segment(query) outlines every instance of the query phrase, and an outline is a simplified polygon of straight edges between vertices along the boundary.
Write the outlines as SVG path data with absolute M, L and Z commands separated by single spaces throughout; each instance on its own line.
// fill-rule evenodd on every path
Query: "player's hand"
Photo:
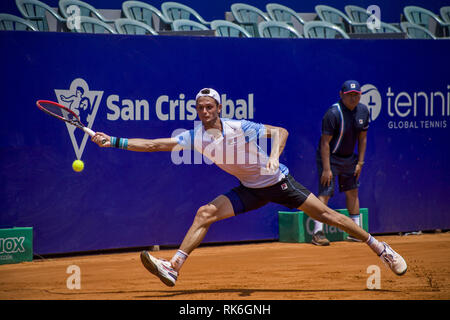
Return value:
M 324 170 L 322 173 L 320 180 L 320 183 L 325 186 L 329 186 L 331 183 L 333 176 L 332 171 L 330 170 Z
M 111 147 L 111 142 L 110 144 L 111 137 L 101 132 L 96 132 L 96 134 L 90 139 L 99 146 L 102 147 Z
M 355 177 L 356 175 L 356 178 L 358 181 L 362 170 L 362 166 L 364 166 L 362 164 L 358 163 L 355 168 L 354 175 Z
M 271 157 L 270 156 L 266 165 L 266 169 L 270 172 L 274 173 L 279 167 L 279 159 L 277 158 Z

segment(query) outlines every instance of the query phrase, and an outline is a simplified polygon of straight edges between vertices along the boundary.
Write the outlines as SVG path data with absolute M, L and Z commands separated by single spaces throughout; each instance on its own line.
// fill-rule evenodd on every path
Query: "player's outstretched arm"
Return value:
M 112 137 L 101 132 L 97 132 L 92 138 L 91 140 L 99 146 L 102 147 L 115 147 L 138 152 L 147 152 L 170 151 L 176 151 L 182 147 L 178 145 L 176 138 L 143 139 L 139 138 L 135 138 L 123 140 L 117 140 L 121 138 Z

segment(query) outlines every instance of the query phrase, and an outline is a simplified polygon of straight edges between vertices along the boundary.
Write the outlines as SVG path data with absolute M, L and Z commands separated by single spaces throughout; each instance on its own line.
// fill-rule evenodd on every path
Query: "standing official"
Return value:
M 322 132 L 317 153 L 317 164 L 320 181 L 318 198 L 326 205 L 334 194 L 335 178 L 338 177 L 339 191 L 345 193 L 346 199 L 346 205 L 351 219 L 360 227 L 360 210 L 358 193 L 359 179 L 364 163 L 367 139 L 367 131 L 369 127 L 369 111 L 366 105 L 360 103 L 361 93 L 360 84 L 354 80 L 349 80 L 343 83 L 340 92 L 341 99 L 327 110 L 322 120 Z M 330 244 L 323 232 L 323 223 L 315 220 L 314 234 L 311 242 L 322 247 Z M 349 235 L 348 240 L 359 241 Z M 355 154 L 355 147 L 357 143 L 357 154 Z

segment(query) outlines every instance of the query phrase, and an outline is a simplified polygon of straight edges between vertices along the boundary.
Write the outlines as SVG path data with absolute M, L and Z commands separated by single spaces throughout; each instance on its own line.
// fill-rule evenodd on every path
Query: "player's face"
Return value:
M 351 109 L 353 109 L 357 106 L 360 101 L 361 97 L 361 94 L 356 92 L 350 92 L 345 94 L 341 92 L 341 98 L 344 105 Z
M 199 97 L 197 101 L 196 107 L 197 113 L 200 119 L 204 125 L 211 125 L 215 123 L 219 117 L 221 109 L 221 105 L 217 103 L 215 99 L 211 97 L 203 96 L 205 97 Z

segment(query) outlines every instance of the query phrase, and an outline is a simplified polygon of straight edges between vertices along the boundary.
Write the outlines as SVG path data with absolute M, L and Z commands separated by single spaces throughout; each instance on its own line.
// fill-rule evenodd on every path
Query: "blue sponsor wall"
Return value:
M 372 118 L 368 135 L 368 145 L 360 192 L 361 207 L 369 207 L 369 231 L 375 233 L 450 228 L 450 204 L 445 200 L 450 190 L 449 150 L 450 126 L 450 63 L 446 55 L 450 50 L 450 41 L 382 40 L 235 39 L 206 37 L 160 37 L 55 33 L 0 32 L 2 117 L 0 124 L 0 227 L 34 226 L 35 253 L 44 254 L 153 245 L 176 245 L 180 243 L 194 218 L 197 208 L 237 185 L 238 181 L 212 164 L 175 164 L 171 153 L 138 153 L 114 149 L 101 149 L 87 139 L 79 130 L 71 131 L 65 125 L 38 110 L 34 103 L 39 99 L 60 100 L 67 104 L 80 104 L 80 98 L 75 98 L 77 86 L 88 101 L 91 128 L 116 136 L 149 138 L 170 137 L 178 128 L 193 129 L 192 101 L 200 87 L 215 87 L 222 95 L 226 113 L 237 118 L 245 117 L 258 122 L 285 127 L 291 133 L 280 161 L 288 166 L 292 175 L 316 194 L 318 186 L 315 152 L 320 136 L 321 118 L 328 107 L 337 101 L 340 84 L 347 79 L 358 79 L 363 86 L 363 100 L 370 106 Z M 278 238 L 277 212 L 286 208 L 272 204 L 258 210 L 213 224 L 204 242 L 242 241 Z M 85 170 L 80 173 L 73 172 L 71 164 L 78 157 L 85 162 Z M 336 208 L 345 208 L 345 198 L 339 193 L 329 204 Z

